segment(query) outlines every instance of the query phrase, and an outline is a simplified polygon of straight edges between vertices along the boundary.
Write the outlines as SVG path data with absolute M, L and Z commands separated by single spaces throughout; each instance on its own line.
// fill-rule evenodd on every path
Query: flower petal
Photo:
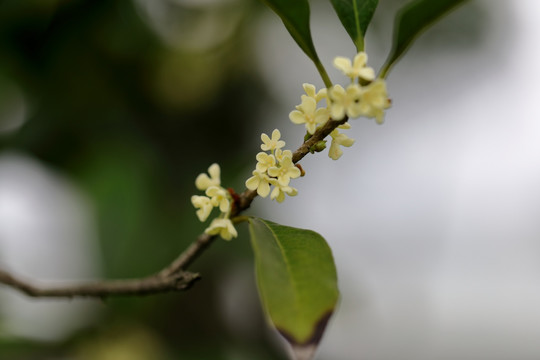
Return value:
M 311 123 L 306 123 L 306 125 L 305 126 L 308 133 L 313 135 L 315 133 L 317 124 L 314 122 L 309 122 Z
M 341 71 L 346 75 L 350 71 L 352 67 L 350 59 L 349 59 L 345 57 L 336 57 L 333 62 L 334 67 Z
M 257 189 L 257 194 L 262 197 L 264 198 L 267 197 L 270 192 L 270 186 L 268 182 L 264 181 L 260 181 L 260 183 Z
M 357 69 L 359 69 L 363 67 L 367 64 L 368 58 L 367 54 L 364 52 L 360 52 L 354 57 L 353 62 L 353 67 Z
M 315 98 L 316 94 L 316 89 L 314 85 L 307 83 L 305 83 L 302 85 L 305 92 L 309 97 Z
M 203 174 L 198 175 L 195 181 L 195 185 L 197 189 L 203 191 L 207 189 L 208 187 L 213 185 L 213 183 L 210 179 L 207 174 L 201 173 Z
M 295 124 L 302 124 L 306 122 L 306 118 L 303 112 L 302 112 L 298 110 L 292 110 L 289 115 L 289 119 Z
M 250 190 L 255 190 L 258 188 L 260 181 L 260 177 L 256 176 L 253 176 L 248 179 L 247 179 L 245 183 L 246 187 Z
M 331 145 L 329 149 L 328 155 L 331 159 L 336 160 L 340 158 L 342 156 L 343 152 L 339 146 L 335 141 L 332 141 Z
M 225 212 L 224 213 L 228 211 L 230 207 L 230 201 L 226 198 L 222 198 L 224 199 L 221 199 L 219 206 L 221 212 Z
M 358 76 L 363 79 L 370 81 L 374 79 L 375 77 L 375 72 L 373 68 L 369 67 L 365 67 L 365 68 L 359 70 L 358 72 Z
M 342 120 L 345 116 L 345 107 L 340 103 L 333 103 L 330 108 L 331 114 L 332 119 L 336 121 Z
M 219 164 L 215 163 L 208 168 L 208 172 L 213 180 L 218 182 L 218 185 L 220 182 L 220 168 Z

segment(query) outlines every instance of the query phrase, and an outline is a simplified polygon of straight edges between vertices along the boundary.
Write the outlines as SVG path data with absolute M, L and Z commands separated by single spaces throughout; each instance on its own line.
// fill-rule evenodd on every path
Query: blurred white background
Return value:
M 540 359 L 540 309 L 540 110 L 538 103 L 540 76 L 540 52 L 538 45 L 540 4 L 531 0 L 514 1 L 473 1 L 460 8 L 420 38 L 388 77 L 388 87 L 393 104 L 382 127 L 369 120 L 355 120 L 349 133 L 357 142 L 336 162 L 322 156 L 310 156 L 301 162 L 308 175 L 299 182 L 299 197 L 287 200 L 286 207 L 259 201 L 271 220 L 318 231 L 329 241 L 336 257 L 342 294 L 341 305 L 323 341 L 320 358 L 352 360 L 459 359 L 477 360 Z M 298 138 L 302 130 L 289 136 L 290 123 L 275 124 L 276 117 L 283 119 L 299 100 L 302 82 L 313 82 L 317 75 L 275 18 L 270 15 L 261 30 L 260 66 L 281 107 L 268 112 L 266 133 L 277 125 L 287 134 L 285 140 Z M 315 41 L 326 65 L 337 55 L 353 57 L 352 44 L 330 12 L 329 5 L 322 2 L 316 5 L 313 24 Z M 378 70 L 388 49 L 390 36 L 390 15 L 378 12 L 367 45 L 370 65 Z M 335 82 L 347 83 L 335 70 L 331 75 Z
M 98 276 L 100 263 L 96 244 L 95 223 L 89 202 L 80 191 L 67 179 L 52 171 L 35 160 L 20 154 L 4 153 L 0 157 L 0 264 L 2 269 L 39 280 L 39 284 L 47 284 L 47 280 L 69 280 L 78 281 Z M 46 341 L 61 339 L 96 320 L 97 311 L 102 305 L 93 300 L 45 299 L 35 299 L 6 288 L 0 288 L 0 314 L 3 320 L 0 336 L 25 337 Z

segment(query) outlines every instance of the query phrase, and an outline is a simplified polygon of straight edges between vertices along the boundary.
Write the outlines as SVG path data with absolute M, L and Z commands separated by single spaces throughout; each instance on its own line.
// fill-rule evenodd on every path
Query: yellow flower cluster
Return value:
M 345 117 L 352 118 L 357 118 L 362 116 L 376 119 L 377 123 L 382 123 L 384 119 L 384 112 L 390 105 L 384 79 L 375 79 L 375 73 L 373 69 L 367 66 L 367 56 L 364 52 L 360 52 L 351 60 L 344 57 L 335 57 L 333 65 L 351 79 L 351 83 L 345 88 L 338 84 L 326 89 L 322 89 L 317 92 L 315 86 L 311 84 L 302 84 L 306 94 L 301 96 L 301 102 L 289 115 L 290 120 L 296 124 L 304 124 L 308 133 L 312 135 L 317 129 L 331 119 L 341 122 Z M 339 146 L 351 147 L 354 140 L 341 133 L 336 129 L 331 133 L 332 141 L 329 151 L 329 156 L 336 161 L 343 153 Z M 325 106 L 317 108 L 317 104 L 323 100 L 327 102 Z M 346 124 L 338 127 L 342 129 L 351 128 Z
M 305 94 L 301 96 L 301 102 L 288 116 L 294 124 L 304 124 L 309 136 L 313 135 L 318 129 L 329 121 L 343 121 L 362 116 L 376 119 L 377 123 L 383 123 L 384 112 L 390 105 L 384 80 L 375 78 L 375 71 L 367 65 L 367 55 L 361 51 L 352 60 L 342 57 L 336 57 L 333 65 L 351 79 L 351 83 L 344 89 L 340 84 L 318 90 L 311 84 L 303 84 Z M 273 200 L 283 202 L 286 195 L 293 196 L 297 195 L 297 190 L 289 185 L 291 180 L 304 174 L 293 162 L 293 155 L 291 151 L 282 149 L 285 145 L 279 130 L 275 129 L 270 136 L 263 133 L 261 137 L 261 151 L 256 156 L 257 163 L 251 177 L 246 180 L 245 184 L 248 189 L 254 191 L 263 198 L 269 196 Z M 196 179 L 195 184 L 198 190 L 205 191 L 204 196 L 192 195 L 191 202 L 197 210 L 196 214 L 201 222 L 206 221 L 215 207 L 219 208 L 221 214 L 211 222 L 205 233 L 220 236 L 227 240 L 237 236 L 237 232 L 230 218 L 233 197 L 225 188 L 221 187 L 219 164 L 212 164 L 206 173 L 200 174 Z M 351 147 L 355 141 L 338 130 L 350 129 L 350 124 L 346 122 L 336 128 L 329 134 L 332 139 L 328 154 L 330 158 L 336 160 L 344 154 L 340 146 Z M 325 148 L 326 140 L 315 147 L 309 151 L 320 151 Z M 327 103 L 319 108 L 318 104 L 323 101 Z
M 227 190 L 221 186 L 220 173 L 220 169 L 219 165 L 214 163 L 208 169 L 208 174 L 202 173 L 196 178 L 195 183 L 198 190 L 205 191 L 206 196 L 192 195 L 191 200 L 194 207 L 197 208 L 196 215 L 202 223 L 207 220 L 214 207 L 218 207 L 221 213 L 218 218 L 213 219 L 210 225 L 204 232 L 211 235 L 219 235 L 226 240 L 230 240 L 234 237 L 237 237 L 237 231 L 229 218 L 231 209 L 231 196 Z
M 294 178 L 298 178 L 302 173 L 294 164 L 292 160 L 292 152 L 289 150 L 281 150 L 285 145 L 284 141 L 280 139 L 281 135 L 279 130 L 275 129 L 272 133 L 272 138 L 263 133 L 261 137 L 262 142 L 261 149 L 268 152 L 259 152 L 256 156 L 257 163 L 256 168 L 252 173 L 253 176 L 246 181 L 246 187 L 251 190 L 256 190 L 258 195 L 264 198 L 270 195 L 270 198 L 279 202 L 283 202 L 286 195 L 293 196 L 297 195 L 297 189 L 289 186 L 290 180 Z M 271 192 L 270 185 L 275 186 Z

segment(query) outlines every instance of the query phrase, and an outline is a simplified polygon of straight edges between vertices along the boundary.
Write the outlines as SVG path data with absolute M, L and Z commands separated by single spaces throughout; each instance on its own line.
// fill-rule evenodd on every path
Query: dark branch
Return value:
M 217 237 L 216 235 L 200 234 L 196 240 L 192 243 L 167 267 L 162 270 L 158 275 L 162 277 L 167 277 L 174 276 L 174 274 L 181 272 L 189 266 Z
M 95 281 L 84 284 L 57 286 L 38 286 L 4 271 L 0 270 L 0 283 L 10 286 L 32 297 L 60 297 L 64 298 L 83 297 L 105 297 L 115 295 L 146 295 L 174 291 L 185 290 L 192 286 L 194 282 L 200 278 L 199 274 L 187 272 L 182 272 L 178 274 L 167 277 L 153 276 L 137 279 Z

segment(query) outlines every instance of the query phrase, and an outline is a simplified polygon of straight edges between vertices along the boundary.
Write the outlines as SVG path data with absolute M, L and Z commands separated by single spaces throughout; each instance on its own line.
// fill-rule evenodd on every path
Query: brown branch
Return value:
M 83 297 L 98 297 L 103 298 L 108 296 L 123 295 L 144 295 L 185 290 L 189 288 L 200 278 L 199 274 L 185 271 L 216 239 L 216 235 L 201 234 L 197 239 L 186 248 L 173 262 L 158 273 L 144 278 L 121 280 L 107 280 L 90 282 L 83 284 L 59 286 L 37 286 L 24 279 L 15 276 L 0 269 L 0 283 L 18 290 L 32 297 L 60 297 L 64 298 Z M 346 118 L 340 121 L 331 120 L 321 127 L 293 153 L 292 162 L 296 163 L 309 153 L 311 148 L 317 143 L 325 138 L 338 126 L 345 123 L 348 119 Z M 257 195 L 256 191 L 245 190 L 234 203 L 231 213 L 232 218 L 250 207 L 251 203 Z
M 197 237 L 197 239 L 186 248 L 170 265 L 162 270 L 158 275 L 163 277 L 167 277 L 174 276 L 174 274 L 181 272 L 186 268 L 217 238 L 217 235 L 210 235 L 203 233 Z
M 105 297 L 115 295 L 146 295 L 167 292 L 185 290 L 192 286 L 194 282 L 200 278 L 199 274 L 188 272 L 183 272 L 167 277 L 162 277 L 157 275 L 144 278 L 123 280 L 110 280 L 89 282 L 84 284 L 57 286 L 38 286 L 4 271 L 0 270 L 0 283 L 10 286 L 32 297 L 60 297 L 64 298 L 83 297 Z
M 346 117 L 339 121 L 335 121 L 331 119 L 325 123 L 322 127 L 318 128 L 316 132 L 295 151 L 292 159 L 294 163 L 298 162 L 305 156 L 310 152 L 310 148 L 317 143 L 325 138 L 335 129 L 339 126 L 344 124 L 348 121 L 348 117 Z

